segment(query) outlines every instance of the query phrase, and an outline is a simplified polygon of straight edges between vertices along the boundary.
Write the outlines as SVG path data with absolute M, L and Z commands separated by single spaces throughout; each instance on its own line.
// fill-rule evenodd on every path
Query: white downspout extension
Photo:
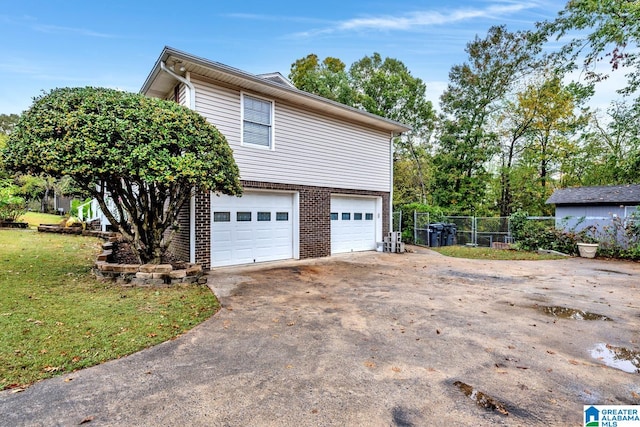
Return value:
M 389 194 L 390 192 L 389 209 L 389 232 L 395 231 L 393 229 L 393 197 L 394 175 L 394 171 L 393 158 L 394 150 L 393 139 L 397 136 L 391 131 L 390 144 L 390 189 Z
M 182 83 L 188 88 L 187 93 L 189 108 L 194 111 L 196 110 L 195 95 L 195 87 L 189 79 L 188 80 L 189 75 L 187 72 L 187 78 L 181 76 L 175 73 L 166 67 L 165 61 L 161 61 L 160 66 L 161 70 L 167 73 Z M 196 240 L 195 231 L 196 218 L 195 211 L 195 195 L 192 195 L 189 203 L 190 210 L 189 221 L 190 222 L 189 229 L 189 253 L 190 263 L 195 263 L 195 238 Z

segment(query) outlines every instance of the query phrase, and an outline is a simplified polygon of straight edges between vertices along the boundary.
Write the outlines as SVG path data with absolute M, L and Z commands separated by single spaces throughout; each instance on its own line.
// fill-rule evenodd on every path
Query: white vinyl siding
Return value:
M 242 145 L 241 91 L 196 80 L 194 75 L 192 80 L 196 87 L 196 109 L 226 137 L 234 153 L 234 157 L 239 167 L 241 179 L 255 181 L 390 192 L 391 181 L 390 148 L 390 132 L 356 125 L 338 118 L 325 116 L 319 113 L 300 109 L 293 105 L 278 101 L 273 103 L 273 137 L 277 144 L 274 150 L 257 150 L 253 147 Z

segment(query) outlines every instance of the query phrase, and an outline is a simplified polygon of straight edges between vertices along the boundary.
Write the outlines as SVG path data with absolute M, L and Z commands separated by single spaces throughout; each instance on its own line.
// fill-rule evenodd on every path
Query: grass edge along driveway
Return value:
M 40 233 L 30 230 L 0 230 L 0 390 L 9 389 L 20 390 L 37 381 L 116 359 L 176 337 L 213 315 L 219 308 L 219 303 L 208 287 L 200 285 L 134 288 L 98 281 L 91 274 L 91 267 L 100 248 L 101 240 L 88 237 Z

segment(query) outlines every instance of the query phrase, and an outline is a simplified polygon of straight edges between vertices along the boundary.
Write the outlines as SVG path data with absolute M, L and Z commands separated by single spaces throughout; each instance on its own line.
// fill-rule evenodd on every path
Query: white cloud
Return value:
M 436 11 L 424 11 L 414 12 L 401 16 L 388 16 L 365 18 L 356 18 L 340 23 L 337 28 L 341 30 L 354 30 L 365 29 L 388 30 L 398 30 L 407 31 L 437 25 L 441 25 L 463 21 L 478 18 L 484 18 L 501 16 L 518 12 L 533 6 L 522 2 L 522 4 L 500 5 L 492 5 L 485 9 L 475 9 L 467 8 L 455 10 L 448 13 L 444 13 Z
M 332 26 L 299 33 L 295 35 L 307 37 L 340 32 L 368 30 L 385 31 L 420 31 L 430 27 L 456 23 L 473 19 L 488 18 L 495 18 L 513 15 L 524 10 L 535 8 L 537 4 L 533 2 L 511 2 L 509 3 L 495 3 L 483 8 L 462 8 L 449 11 L 428 10 L 411 12 L 400 15 L 386 15 L 355 18 L 338 22 Z
M 36 25 L 32 27 L 37 31 L 46 33 L 69 34 L 73 34 L 92 37 L 105 38 L 116 38 L 117 36 L 111 34 L 103 33 L 98 32 L 82 28 L 65 27 L 61 26 L 49 25 Z

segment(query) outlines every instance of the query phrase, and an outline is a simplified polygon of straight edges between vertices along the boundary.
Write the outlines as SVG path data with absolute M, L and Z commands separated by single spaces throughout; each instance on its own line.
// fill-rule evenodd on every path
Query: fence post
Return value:
M 413 240 L 414 244 L 417 244 L 417 213 L 415 209 L 413 214 L 414 220 L 414 238 Z
M 477 219 L 474 215 L 472 218 L 472 244 L 475 246 L 477 246 Z

